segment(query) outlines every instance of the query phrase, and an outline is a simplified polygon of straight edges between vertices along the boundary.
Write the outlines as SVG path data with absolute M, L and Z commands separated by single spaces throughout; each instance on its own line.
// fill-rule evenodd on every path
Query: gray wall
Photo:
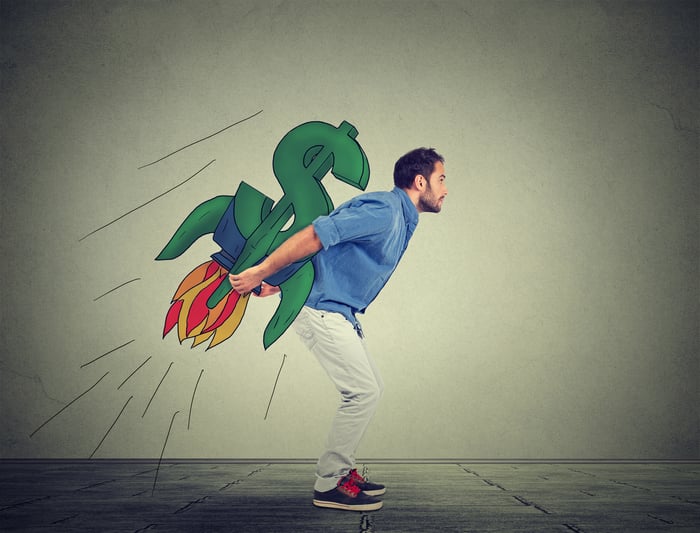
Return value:
M 277 303 L 273 299 L 252 301 L 234 338 L 208 352 L 161 337 L 164 314 L 179 280 L 218 248 L 205 238 L 176 261 L 153 261 L 186 214 L 200 202 L 220 194 L 233 194 L 242 179 L 276 199 L 282 193 L 271 171 L 272 150 L 287 130 L 308 120 L 354 123 L 372 166 L 369 190 L 389 190 L 394 159 L 414 146 L 431 145 L 445 155 L 450 192 L 441 215 L 424 214 L 401 266 L 362 322 L 387 385 L 385 398 L 359 453 L 364 458 L 574 458 L 700 459 L 698 423 L 698 3 L 664 2 L 155 1 L 17 2 L 2 0 L 2 115 L 1 456 L 12 457 L 158 457 L 165 446 L 168 457 L 304 458 L 317 456 L 338 399 L 332 385 L 292 331 L 264 352 L 261 334 Z M 146 168 L 141 166 L 261 110 L 258 116 Z M 337 205 L 357 192 L 329 176 L 324 181 Z M 285 360 L 267 420 L 265 413 L 281 361 Z M 215 162 L 185 184 L 164 194 L 215 158 Z

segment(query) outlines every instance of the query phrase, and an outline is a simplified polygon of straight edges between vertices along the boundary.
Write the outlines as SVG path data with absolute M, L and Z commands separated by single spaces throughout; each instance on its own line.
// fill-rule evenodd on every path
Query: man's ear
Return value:
M 414 178 L 413 186 L 414 184 L 414 186 L 417 190 L 422 192 L 425 188 L 427 184 L 426 182 L 427 182 L 426 178 L 421 174 L 417 174 Z

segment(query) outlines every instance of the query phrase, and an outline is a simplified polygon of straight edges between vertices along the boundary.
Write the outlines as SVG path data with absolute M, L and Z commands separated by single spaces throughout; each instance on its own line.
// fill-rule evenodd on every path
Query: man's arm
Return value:
M 230 274 L 229 279 L 234 290 L 241 294 L 249 293 L 256 287 L 261 286 L 262 280 L 274 274 L 283 268 L 292 263 L 317 252 L 322 249 L 322 244 L 315 231 L 312 224 L 294 234 L 285 241 L 261 263 L 249 268 L 238 274 Z

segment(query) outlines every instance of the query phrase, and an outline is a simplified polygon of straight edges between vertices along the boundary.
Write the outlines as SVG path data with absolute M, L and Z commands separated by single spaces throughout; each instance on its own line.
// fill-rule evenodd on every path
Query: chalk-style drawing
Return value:
M 238 273 L 262 261 L 284 241 L 319 216 L 330 214 L 334 205 L 321 181 L 329 171 L 339 180 L 363 191 L 368 184 L 370 173 L 367 157 L 356 139 L 358 132 L 350 123 L 343 121 L 337 128 L 325 122 L 312 121 L 296 126 L 283 137 L 275 149 L 272 160 L 273 172 L 284 193 L 277 203 L 245 182 L 240 182 L 235 196 L 218 196 L 201 203 L 187 216 L 155 260 L 171 260 L 180 256 L 200 237 L 210 234 L 221 249 L 212 255 L 212 259 L 193 269 L 182 281 L 173 296 L 165 321 L 163 337 L 175 328 L 180 342 L 192 338 L 192 348 L 209 340 L 208 350 L 231 337 L 241 323 L 250 295 L 241 295 L 231 289 L 228 273 Z M 263 333 L 263 345 L 266 350 L 284 333 L 299 312 L 309 294 L 314 278 L 313 266 L 309 256 L 287 267 L 264 281 L 281 289 L 280 304 Z
M 187 338 L 193 339 L 193 346 L 210 339 L 209 349 L 232 336 L 241 321 L 250 296 L 234 292 L 228 281 L 229 272 L 237 273 L 261 261 L 290 236 L 312 222 L 316 217 L 330 213 L 334 204 L 321 182 L 329 171 L 338 179 L 363 191 L 369 182 L 369 164 L 362 149 L 355 139 L 358 133 L 354 126 L 344 121 L 338 127 L 322 122 L 306 122 L 290 130 L 277 145 L 272 158 L 273 171 L 284 193 L 277 203 L 245 182 L 240 183 L 235 195 L 215 197 L 196 207 L 187 217 L 156 259 L 165 260 L 177 258 L 203 235 L 210 234 L 221 250 L 212 254 L 211 259 L 191 271 L 176 290 L 167 314 L 164 335 L 176 327 L 181 343 Z M 145 368 L 160 363 L 149 354 L 140 362 L 133 360 L 133 347 L 138 344 L 136 337 L 101 351 L 79 366 L 82 370 L 119 361 L 118 369 L 107 371 L 95 382 L 43 422 L 30 434 L 31 438 L 75 404 L 112 386 L 124 391 L 125 397 L 114 410 L 114 418 L 105 421 L 105 430 L 91 448 L 90 458 L 94 458 L 130 411 L 138 412 L 141 419 L 153 418 L 148 409 L 175 365 L 171 360 L 163 370 L 160 380 L 145 398 L 137 389 L 134 376 L 143 374 Z M 279 306 L 264 331 L 263 344 L 266 349 L 279 338 L 296 316 L 308 295 L 315 276 L 309 256 L 264 281 L 281 289 Z M 177 190 L 211 167 L 216 160 L 212 159 L 187 178 L 78 239 L 82 242 Z M 260 114 L 254 114 L 143 165 L 139 169 L 150 167 Z M 161 466 L 177 415 L 185 410 L 173 408 L 156 467 L 146 472 L 155 472 L 151 494 L 155 490 Z M 93 298 L 94 304 L 100 301 L 142 278 L 136 276 Z M 189 403 L 187 430 L 191 426 L 195 397 L 204 373 L 202 367 L 194 385 Z M 284 363 L 285 353 L 266 410 L 267 416 Z M 133 363 L 128 367 L 124 366 L 125 361 Z

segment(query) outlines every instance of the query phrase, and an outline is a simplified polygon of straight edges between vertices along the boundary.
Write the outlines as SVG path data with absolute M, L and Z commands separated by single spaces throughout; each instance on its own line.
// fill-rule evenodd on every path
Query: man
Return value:
M 445 183 L 444 158 L 433 149 L 420 148 L 403 155 L 394 166 L 394 189 L 389 192 L 364 193 L 341 205 L 327 216 L 320 217 L 291 237 L 259 264 L 229 278 L 234 289 L 242 295 L 261 285 L 261 297 L 279 292 L 278 288 L 264 284 L 263 280 L 291 263 L 313 254 L 315 277 L 309 297 L 294 323 L 295 329 L 308 348 L 314 353 L 340 393 L 342 401 L 333 421 L 324 452 L 318 460 L 313 503 L 317 506 L 348 510 L 369 511 L 381 508 L 383 502 L 375 497 L 385 492 L 384 486 L 370 482 L 357 473 L 355 466 L 355 452 L 374 413 L 383 389 L 383 381 L 368 351 L 360 324 L 356 318 L 375 298 L 398 265 L 418 222 L 419 212 L 440 212 L 447 190 Z

